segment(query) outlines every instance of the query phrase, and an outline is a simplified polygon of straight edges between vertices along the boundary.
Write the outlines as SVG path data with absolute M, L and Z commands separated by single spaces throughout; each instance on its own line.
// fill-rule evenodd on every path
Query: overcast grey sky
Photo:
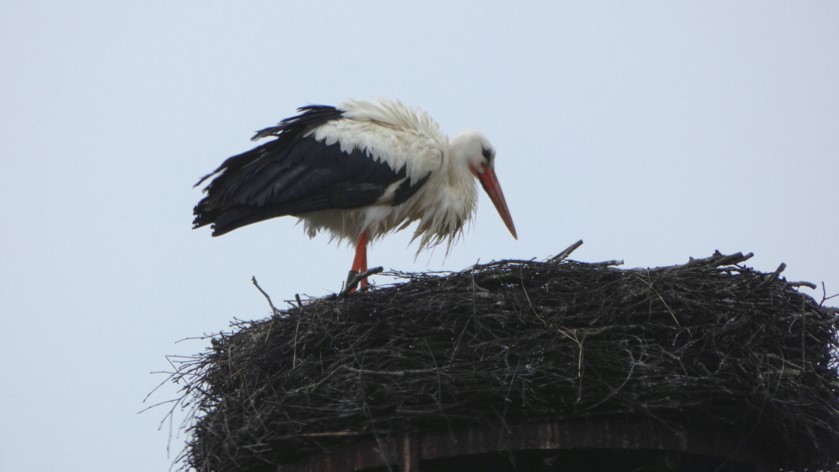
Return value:
M 338 290 L 353 257 L 350 248 L 330 245 L 326 235 L 309 241 L 292 219 L 277 219 L 212 239 L 207 229 L 191 231 L 191 209 L 202 194 L 191 186 L 225 158 L 249 148 L 252 132 L 292 114 L 299 105 L 385 96 L 427 109 L 450 135 L 465 127 L 481 129 L 498 149 L 497 170 L 520 236 L 515 242 L 484 195 L 472 229 L 446 258 L 444 248 L 415 258 L 407 230 L 371 247 L 370 264 L 401 270 L 460 270 L 475 262 L 506 258 L 546 258 L 580 238 L 586 242 L 574 255 L 579 260 L 625 259 L 627 267 L 669 265 L 714 252 L 755 251 L 751 265 L 768 272 L 786 261 L 788 279 L 825 282 L 829 293 L 839 292 L 839 26 L 839 3 L 833 1 L 577 2 L 397 2 L 39 1 L 6 0 L 0 4 L 0 312 L 3 330 L 0 354 L 0 471 L 167 470 L 184 439 L 176 436 L 167 458 L 168 429 L 157 431 L 164 409 L 139 414 L 144 396 L 165 377 L 149 373 L 169 369 L 165 356 L 203 351 L 206 340 L 175 341 L 225 329 L 233 317 L 252 319 L 269 315 L 267 304 L 249 281 L 254 275 L 278 303 L 298 293 L 319 296 Z M 151 397 L 152 403 L 176 396 L 169 386 Z

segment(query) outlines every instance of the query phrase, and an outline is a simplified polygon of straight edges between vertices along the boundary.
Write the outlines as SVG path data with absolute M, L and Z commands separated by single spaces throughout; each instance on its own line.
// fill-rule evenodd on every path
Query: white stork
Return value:
M 494 169 L 495 151 L 487 139 L 477 131 L 465 131 L 450 139 L 440 131 L 438 124 L 424 111 L 386 100 L 371 102 L 352 100 L 338 107 L 315 105 L 298 108 L 299 114 L 258 132 L 252 139 L 276 138 L 251 150 L 229 158 L 214 171 L 201 179 L 195 186 L 215 176 L 203 191 L 207 194 L 194 208 L 194 229 L 211 223 L 214 237 L 249 224 L 280 216 L 293 215 L 303 221 L 305 230 L 311 238 L 321 230 L 329 231 L 333 239 L 355 241 L 356 251 L 351 273 L 365 273 L 367 269 L 367 246 L 369 241 L 405 227 L 415 221 L 419 222 L 413 238 L 420 240 L 418 252 L 448 239 L 449 246 L 461 234 L 464 224 L 475 212 L 477 197 L 475 177 L 486 191 L 513 237 L 518 237 Z M 362 288 L 367 286 L 367 280 L 361 279 Z

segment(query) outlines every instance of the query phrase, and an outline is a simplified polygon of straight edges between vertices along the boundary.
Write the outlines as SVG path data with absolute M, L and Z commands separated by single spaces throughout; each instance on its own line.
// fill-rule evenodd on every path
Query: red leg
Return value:
M 367 246 L 369 238 L 368 237 L 367 231 L 363 231 L 359 236 L 356 247 L 356 251 L 351 270 L 358 273 L 363 273 L 368 270 L 367 263 Z M 366 289 L 368 286 L 368 282 L 366 278 L 361 279 L 360 284 L 362 289 Z M 354 289 L 349 293 L 354 293 Z

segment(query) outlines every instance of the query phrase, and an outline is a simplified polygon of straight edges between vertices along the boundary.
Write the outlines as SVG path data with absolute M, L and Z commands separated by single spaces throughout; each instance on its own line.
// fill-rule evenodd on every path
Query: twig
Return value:
M 356 287 L 361 280 L 365 279 L 369 276 L 383 272 L 383 267 L 382 266 L 371 268 L 361 273 L 352 273 L 351 271 L 352 276 L 348 280 L 343 290 L 339 293 L 339 297 L 344 297 L 350 294 Z
M 276 307 L 274 306 L 270 297 L 260 286 L 255 278 L 255 276 L 252 276 L 252 282 L 255 287 L 259 290 L 266 299 L 268 302 L 272 310 L 272 313 L 276 314 L 278 311 Z
M 439 374 L 439 368 L 413 369 L 407 369 L 390 371 L 384 370 L 361 369 L 346 365 L 339 366 L 348 371 L 359 374 L 378 375 L 402 377 L 408 375 L 431 373 Z
M 473 301 L 473 317 L 476 316 L 474 299 L 478 296 L 478 292 L 479 290 L 482 296 L 486 296 L 489 294 L 489 290 L 485 288 L 478 285 L 475 280 L 475 268 L 481 268 L 479 259 L 469 270 L 471 285 Z
M 723 255 L 719 250 L 715 250 L 714 255 L 704 258 L 697 259 L 690 257 L 687 263 L 678 265 L 660 267 L 656 268 L 667 271 L 674 271 L 687 268 L 702 267 L 718 267 L 728 265 L 736 265 L 751 258 L 755 255 L 751 252 L 744 255 L 741 251 L 730 255 Z
M 755 255 L 751 252 L 744 255 L 740 252 L 730 255 L 723 255 L 717 251 L 714 254 L 720 256 L 713 262 L 712 266 L 717 267 L 727 265 L 732 265 L 740 263 L 752 258 Z
M 619 266 L 624 264 L 624 260 L 608 260 L 606 261 L 589 263 L 590 265 L 597 266 L 609 267 L 610 266 Z
M 654 292 L 671 316 L 677 326 L 682 327 L 678 320 L 674 312 L 667 303 L 657 289 L 654 288 L 652 283 L 650 280 L 650 272 L 648 269 L 646 272 L 647 278 L 646 280 L 638 275 L 637 279 L 646 284 L 652 292 Z
M 823 296 L 821 301 L 818 306 L 824 306 L 824 303 L 829 300 L 834 298 L 839 297 L 839 293 L 834 294 L 830 296 L 826 296 L 826 289 L 825 284 L 826 283 L 822 282 Z M 815 289 L 816 288 L 814 284 L 809 284 L 813 286 L 811 288 Z
M 764 279 L 764 281 L 759 284 L 758 287 L 762 287 L 771 283 L 778 279 L 779 275 L 786 269 L 786 264 L 782 262 L 775 271 Z
M 294 333 L 293 346 L 292 370 L 296 369 L 297 359 L 298 333 L 300 324 L 300 320 L 302 316 L 302 311 L 297 317 L 295 329 Z M 299 295 L 298 298 L 299 301 Z
M 298 335 L 300 323 L 303 313 L 302 311 L 304 308 L 301 298 L 299 294 L 295 293 L 295 299 L 300 310 L 297 317 L 296 322 L 293 341 L 292 370 L 296 368 L 297 361 L 297 357 Z
M 555 256 L 548 259 L 548 263 L 558 263 L 566 259 L 574 251 L 578 248 L 583 244 L 583 240 L 579 240 L 565 249 Z

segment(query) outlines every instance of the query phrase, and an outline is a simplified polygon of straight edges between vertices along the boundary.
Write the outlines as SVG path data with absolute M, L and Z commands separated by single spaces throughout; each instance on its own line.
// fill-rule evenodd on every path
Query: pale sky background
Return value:
M 546 258 L 580 238 L 586 242 L 573 256 L 582 261 L 624 259 L 626 268 L 668 265 L 721 252 L 754 251 L 750 265 L 768 273 L 785 261 L 787 279 L 826 283 L 828 294 L 839 291 L 839 1 L 574 2 L 398 2 L 40 1 L 6 0 L 0 4 L 0 312 L 0 471 L 166 471 L 182 446 L 184 435 L 174 437 L 167 457 L 168 428 L 157 429 L 165 408 L 139 414 L 145 396 L 166 377 L 150 373 L 169 369 L 165 355 L 201 352 L 207 340 L 175 341 L 225 329 L 232 318 L 256 319 L 269 315 L 268 305 L 249 280 L 254 275 L 279 305 L 296 293 L 319 296 L 338 290 L 352 260 L 352 250 L 328 244 L 327 235 L 309 241 L 292 218 L 273 220 L 212 239 L 208 229 L 191 231 L 191 209 L 202 194 L 191 185 L 229 156 L 251 148 L 251 133 L 293 114 L 297 106 L 314 103 L 336 104 L 348 98 L 391 97 L 428 110 L 450 135 L 464 128 L 482 129 L 498 149 L 497 170 L 521 239 L 514 241 L 483 194 L 474 226 L 446 258 L 443 248 L 415 257 L 406 231 L 371 246 L 370 264 L 401 270 L 460 270 L 479 260 Z M 165 387 L 150 398 L 151 403 L 176 397 L 175 388 Z M 819 300 L 822 291 L 803 290 Z

